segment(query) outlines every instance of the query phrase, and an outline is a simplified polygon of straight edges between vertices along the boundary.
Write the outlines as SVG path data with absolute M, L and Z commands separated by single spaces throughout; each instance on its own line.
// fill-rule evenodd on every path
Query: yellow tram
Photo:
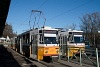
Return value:
M 28 57 L 30 57 L 38 60 L 42 60 L 46 58 L 57 57 L 58 57 L 59 53 L 59 44 L 57 43 L 58 39 L 57 41 L 58 37 L 57 39 L 58 33 L 58 29 L 56 29 L 49 27 L 42 27 L 41 29 L 35 28 L 37 29 L 33 29 L 29 31 L 27 31 L 21 34 L 17 37 L 17 50 L 19 50 L 19 52 Z
M 83 32 L 84 31 L 73 30 L 70 30 L 66 31 L 62 31 L 64 32 L 60 31 L 59 34 L 59 40 L 60 48 L 60 52 L 62 56 L 73 56 L 75 54 L 79 54 L 79 50 L 81 49 L 84 53 L 85 47 L 84 39 Z

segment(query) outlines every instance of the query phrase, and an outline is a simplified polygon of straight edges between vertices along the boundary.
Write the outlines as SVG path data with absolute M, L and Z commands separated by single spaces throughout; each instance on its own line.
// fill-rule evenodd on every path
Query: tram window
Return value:
M 57 44 L 56 37 L 44 37 L 44 40 L 45 44 Z
M 40 30 L 39 33 L 42 33 L 42 30 Z
M 76 43 L 83 43 L 84 39 L 83 37 L 74 37 L 75 44 Z
M 67 42 L 67 36 L 65 36 L 64 39 L 64 44 L 68 43 Z
M 69 32 L 69 34 L 72 34 L 72 32 Z
M 43 35 L 40 35 L 39 41 L 40 39 L 40 44 L 41 44 L 45 43 L 43 41 Z
M 65 44 L 65 37 L 63 35 L 63 44 Z
M 68 37 L 68 41 L 73 41 L 73 38 L 70 34 Z
M 39 39 L 40 40 L 40 44 L 43 44 L 43 37 L 41 35 Z
M 60 37 L 58 37 L 58 43 L 60 43 Z

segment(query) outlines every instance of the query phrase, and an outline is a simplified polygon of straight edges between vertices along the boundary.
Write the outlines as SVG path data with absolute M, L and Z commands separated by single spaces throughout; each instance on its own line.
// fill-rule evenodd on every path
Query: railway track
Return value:
M 55 67 L 71 67 L 71 66 L 64 64 L 61 63 L 57 61 L 54 61 L 53 63 Z
M 12 51 L 10 52 L 14 52 L 16 54 L 15 57 L 17 57 L 17 61 L 18 60 L 18 56 L 17 55 L 19 55 L 27 61 L 27 63 L 19 64 L 23 67 L 25 67 L 23 66 L 28 67 L 70 67 L 72 66 L 65 65 L 60 63 L 56 61 L 50 62 L 42 61 L 38 61 L 34 59 L 30 58 L 28 58 L 24 56 L 10 48 L 7 49 Z M 21 62 L 21 61 L 20 60 L 20 62 Z
M 63 64 L 54 60 L 55 61 L 50 62 L 46 61 L 36 61 L 46 66 L 47 67 L 72 67 L 65 64 Z M 34 59 L 30 58 L 32 62 L 33 60 L 34 62 Z
M 10 51 L 8 51 L 8 49 L 4 47 L 4 46 L 0 44 L 0 67 L 21 67 L 19 63 L 17 62 Z M 22 59 L 21 58 L 21 60 L 22 60 Z
M 73 66 L 72 65 L 72 62 L 70 65 L 70 63 L 66 61 L 62 61 L 53 59 L 53 62 L 39 61 L 36 60 L 31 58 L 28 58 L 20 54 L 14 50 L 8 47 L 7 47 L 4 49 L 3 45 L 1 48 L 0 46 L 0 50 L 3 50 L 1 51 L 0 52 L 0 60 L 2 60 L 0 63 L 0 67 L 77 67 L 82 67 L 78 65 L 74 65 L 73 63 Z M 10 59 L 10 57 L 13 57 L 14 60 Z M 15 64 L 16 61 L 17 64 Z M 5 61 L 7 62 L 2 62 Z M 9 54 L 10 52 L 10 56 Z M 2 57 L 3 55 L 3 59 Z M 2 49 L 2 47 L 3 47 L 3 48 Z
M 54 59 L 53 58 L 53 62 L 39 61 L 36 60 L 31 58 L 28 58 L 20 54 L 12 49 L 7 47 L 8 48 L 6 48 L 9 53 L 10 53 L 14 56 L 14 60 L 15 58 L 17 62 L 18 61 L 19 66 L 17 67 L 74 67 L 67 62 L 68 61 L 63 61 L 63 62 L 58 60 L 58 61 Z M 77 67 L 81 67 L 79 66 L 77 65 Z M 0 67 L 2 67 L 1 65 Z M 15 67 L 14 65 L 13 67 Z M 6 53 L 6 55 L 7 55 L 7 54 Z M 8 57 L 9 57 L 9 56 L 8 55 Z M 19 56 L 20 56 L 20 57 L 19 58 Z M 20 58 L 21 57 L 23 58 Z M 11 61 L 10 60 L 10 62 L 11 62 Z M 26 62 L 23 62 L 24 61 Z M 13 64 L 12 63 L 12 65 L 13 65 Z M 75 64 L 75 66 L 76 66 L 76 65 Z M 10 65 L 10 67 L 11 67 L 11 66 Z
M 7 47 L 7 49 L 14 57 L 17 61 L 20 60 L 18 63 L 20 64 L 20 67 L 74 67 L 70 65 L 69 65 L 67 61 L 61 62 L 63 61 L 58 61 L 54 59 L 53 58 L 53 62 L 39 61 L 36 60 L 31 58 L 28 58 L 24 56 L 12 49 Z M 20 58 L 19 57 L 19 56 L 23 58 L 22 59 Z M 26 60 L 25 61 L 25 62 L 22 61 Z M 79 67 L 78 65 L 77 67 Z
M 47 66 L 42 64 L 35 60 L 33 60 L 24 56 L 21 54 L 17 52 L 12 49 L 8 48 L 10 50 L 12 51 L 10 52 L 16 52 L 14 53 L 22 57 L 26 62 L 26 63 L 19 64 L 22 66 L 23 67 L 25 67 L 23 66 L 28 67 L 47 67 Z M 17 59 L 18 61 L 18 56 Z M 15 56 L 16 58 L 16 55 Z

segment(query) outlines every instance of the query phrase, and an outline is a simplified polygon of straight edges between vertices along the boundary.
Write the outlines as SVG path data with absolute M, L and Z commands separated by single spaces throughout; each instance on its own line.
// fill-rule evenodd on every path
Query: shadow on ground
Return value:
M 9 53 L 6 48 L 2 45 L 0 45 L 0 67 L 21 67 L 17 61 L 16 61 L 10 51 Z

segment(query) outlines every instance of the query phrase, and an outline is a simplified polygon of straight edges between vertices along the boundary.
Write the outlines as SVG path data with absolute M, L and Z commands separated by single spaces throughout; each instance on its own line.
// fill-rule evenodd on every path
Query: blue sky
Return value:
M 45 26 L 50 26 L 54 28 L 64 28 L 64 27 L 72 25 L 73 23 L 77 25 L 76 29 L 79 29 L 79 26 L 81 22 L 79 17 L 81 17 L 86 14 L 90 14 L 94 12 L 100 12 L 100 0 L 11 0 L 10 8 L 9 11 L 8 16 L 6 22 L 7 22 L 12 25 L 13 29 L 13 31 L 18 33 L 19 34 L 25 31 L 25 30 L 29 30 L 31 25 L 31 27 L 32 29 L 35 19 L 34 20 L 35 15 L 37 19 L 36 22 L 35 27 L 38 27 L 37 22 L 39 25 L 39 27 L 43 26 L 44 20 L 44 16 L 46 19 Z M 37 10 L 42 11 L 43 15 L 40 16 L 40 14 L 37 12 L 33 12 L 32 14 L 31 10 Z M 30 27 L 29 25 L 29 20 L 30 21 Z M 30 17 L 31 15 L 31 19 Z M 39 19 L 39 15 L 40 17 Z

